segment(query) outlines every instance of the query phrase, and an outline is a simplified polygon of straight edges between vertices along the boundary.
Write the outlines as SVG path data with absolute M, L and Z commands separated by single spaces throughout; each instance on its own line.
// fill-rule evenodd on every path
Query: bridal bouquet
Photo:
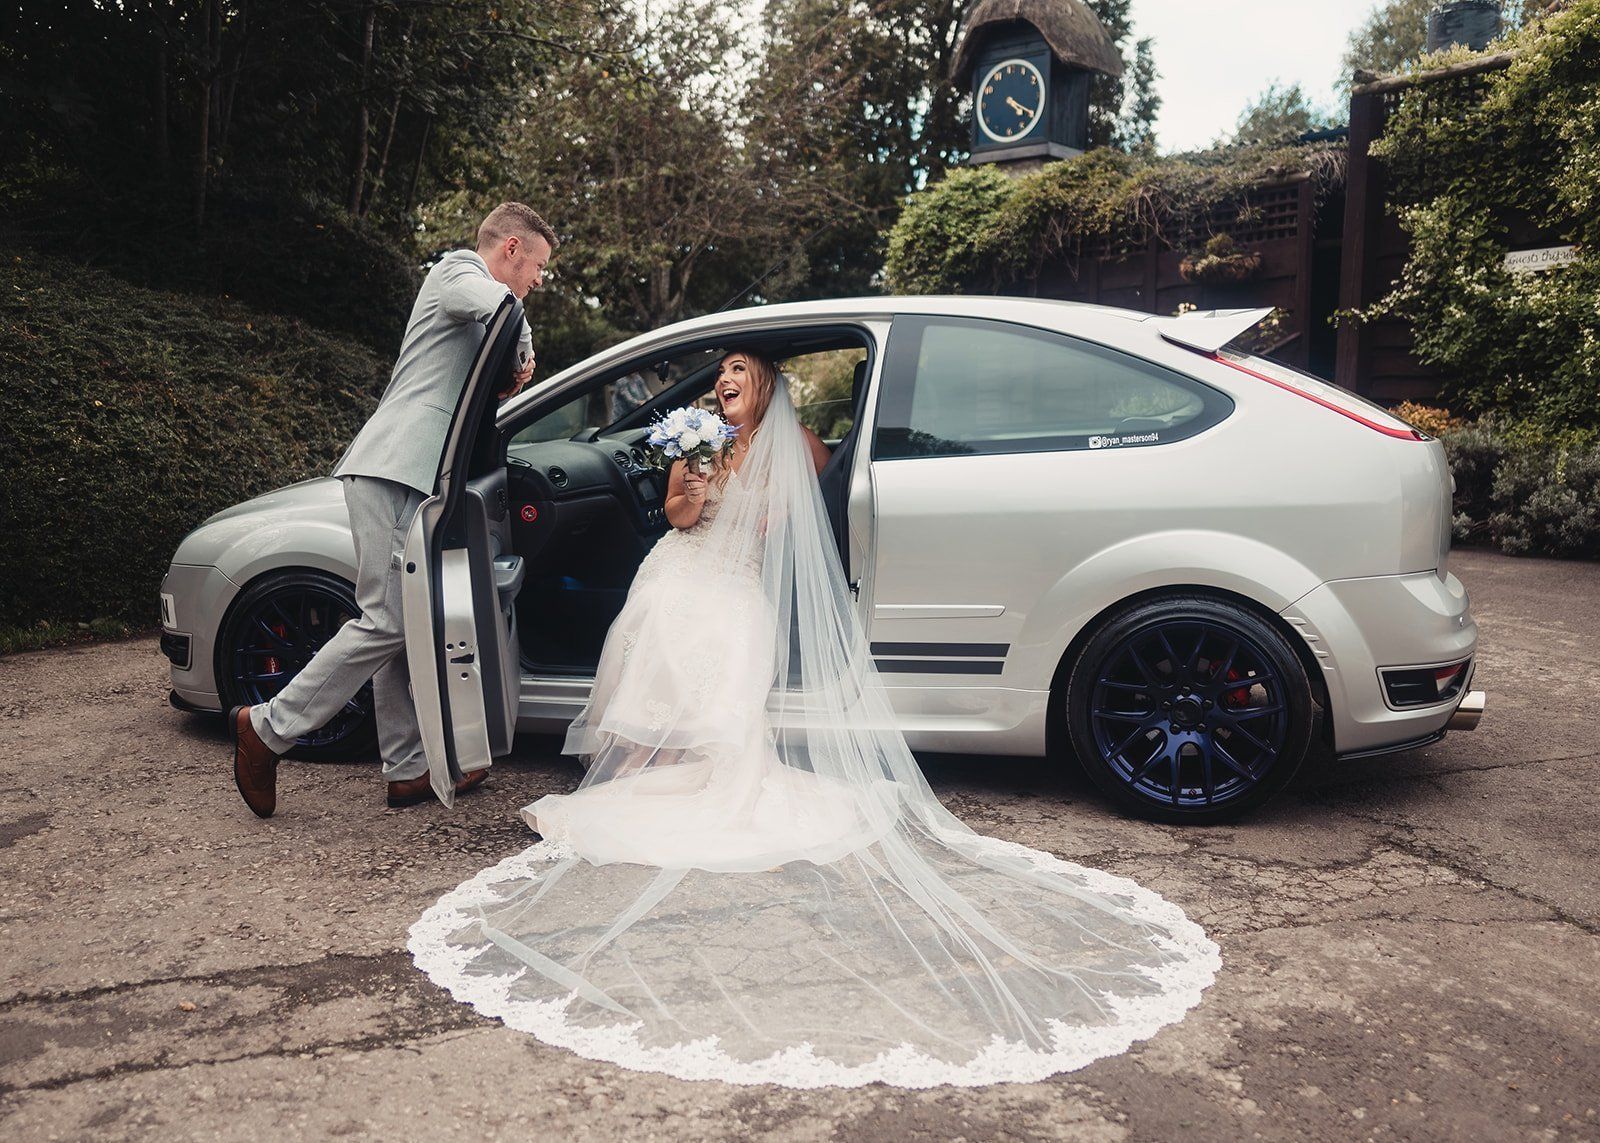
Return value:
M 667 469 L 673 460 L 684 458 L 697 463 L 701 471 L 735 439 L 736 430 L 715 413 L 696 407 L 680 407 L 656 419 L 646 439 L 650 460 L 655 467 Z

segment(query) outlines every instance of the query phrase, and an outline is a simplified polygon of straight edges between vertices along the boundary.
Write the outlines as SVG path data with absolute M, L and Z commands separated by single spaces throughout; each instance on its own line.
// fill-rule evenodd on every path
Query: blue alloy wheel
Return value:
M 1068 705 L 1076 752 L 1095 781 L 1125 806 L 1168 820 L 1193 821 L 1219 820 L 1263 803 L 1286 784 L 1302 761 L 1309 741 L 1313 709 L 1304 667 L 1282 637 L 1259 617 L 1227 601 L 1198 597 L 1184 600 L 1155 600 L 1116 616 L 1091 639 L 1069 683 Z
M 217 651 L 218 677 L 225 694 L 224 710 L 238 703 L 254 704 L 269 700 L 287 685 L 344 623 L 361 615 L 349 585 L 335 576 L 309 570 L 274 574 L 250 586 L 231 607 Z M 298 739 L 293 756 L 310 760 L 355 758 L 370 754 L 375 741 L 372 682 L 368 681 L 327 724 Z
M 1283 751 L 1287 722 L 1281 683 L 1267 665 L 1264 653 L 1240 634 L 1210 623 L 1175 620 L 1160 623 L 1123 639 L 1109 657 L 1093 693 L 1095 738 L 1101 754 L 1130 788 L 1173 806 L 1220 805 L 1251 790 L 1268 773 Z

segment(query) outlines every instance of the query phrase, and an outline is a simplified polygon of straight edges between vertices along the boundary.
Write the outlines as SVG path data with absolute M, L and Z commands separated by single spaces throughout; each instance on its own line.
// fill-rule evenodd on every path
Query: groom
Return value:
M 229 715 L 236 785 L 249 809 L 264 819 L 276 811 L 276 763 L 300 737 L 322 727 L 372 678 L 380 753 L 390 807 L 412 805 L 432 796 L 405 656 L 399 566 L 412 518 L 423 500 L 431 494 L 456 403 L 485 335 L 485 326 L 509 293 L 520 300 L 542 281 L 544 269 L 559 241 L 550 225 L 522 203 L 506 202 L 495 208 L 478 227 L 476 251 L 452 250 L 428 273 L 417 296 L 391 378 L 375 410 L 331 473 L 341 479 L 357 557 L 356 594 L 362 616 L 344 624 L 278 694 L 264 704 L 234 706 Z M 534 368 L 531 333 L 524 318 L 515 381 L 499 398 L 511 397 L 529 382 Z M 481 783 L 488 770 L 478 770 L 457 782 L 458 794 Z

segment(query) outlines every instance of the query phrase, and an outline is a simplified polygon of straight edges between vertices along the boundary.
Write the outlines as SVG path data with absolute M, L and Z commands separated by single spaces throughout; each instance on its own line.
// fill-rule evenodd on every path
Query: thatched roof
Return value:
M 1068 63 L 1118 77 L 1125 71 L 1122 58 L 1104 26 L 1082 0 L 980 0 L 966 16 L 951 69 L 951 77 L 957 84 L 964 83 L 975 63 L 982 36 L 977 33 L 994 25 L 1025 21 L 1039 30 L 1058 58 Z

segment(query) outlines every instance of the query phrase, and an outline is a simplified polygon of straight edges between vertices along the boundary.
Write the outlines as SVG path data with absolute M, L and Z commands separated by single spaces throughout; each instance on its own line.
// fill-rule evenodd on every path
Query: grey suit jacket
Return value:
M 473 250 L 456 250 L 447 254 L 428 272 L 413 307 L 396 364 L 378 406 L 337 463 L 331 476 L 354 474 L 387 478 L 431 495 L 455 407 L 484 336 L 486 325 L 510 291 L 491 276 L 485 263 Z M 523 362 L 531 351 L 531 333 L 524 319 L 518 348 Z

